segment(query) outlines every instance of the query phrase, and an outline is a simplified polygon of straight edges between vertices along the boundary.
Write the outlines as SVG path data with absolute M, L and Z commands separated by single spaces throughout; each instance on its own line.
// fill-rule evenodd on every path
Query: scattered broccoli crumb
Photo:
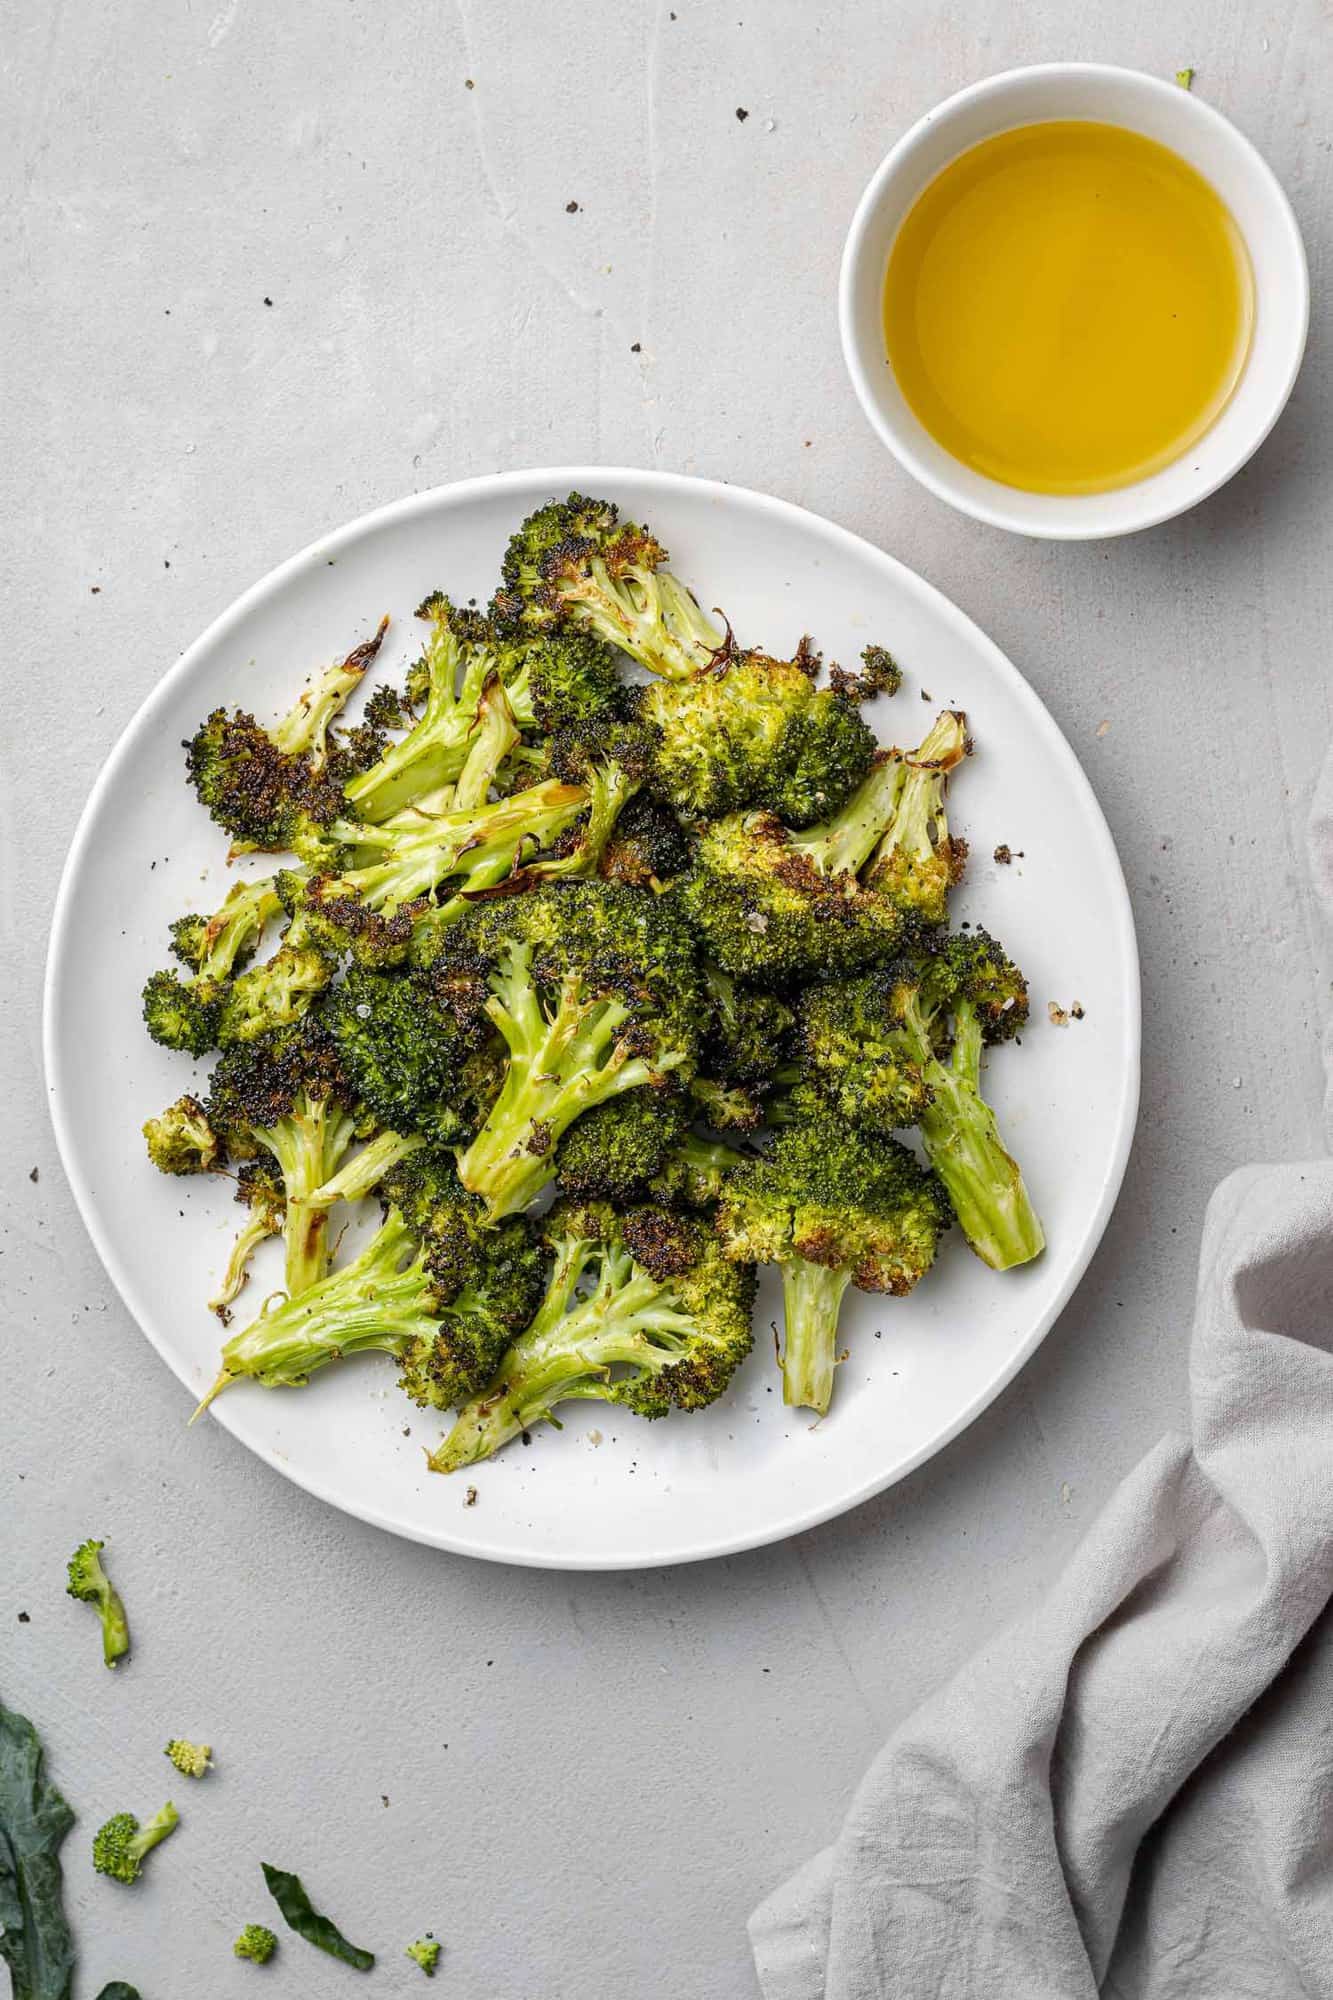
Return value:
M 1049 1001 L 1047 1010 L 1049 1018 L 1052 1024 L 1058 1027 L 1063 1027 L 1067 1025 L 1070 1017 L 1069 1012 L 1055 1001 Z
M 1011 863 L 1013 859 L 1012 851 L 1008 845 L 1002 843 L 995 847 L 993 857 L 996 863 L 1007 865 Z
M 104 1661 L 107 1667 L 114 1668 L 130 1649 L 130 1636 L 124 1605 L 100 1562 L 100 1553 L 105 1545 L 103 1541 L 89 1539 L 80 1546 L 69 1560 L 67 1590 L 69 1595 L 79 1601 L 95 1604 L 99 1612 L 102 1628 Z
M 202 1779 L 211 1767 L 212 1750 L 210 1745 L 193 1743 L 184 1739 L 171 1739 L 166 1743 L 164 1752 L 181 1773 L 193 1779 Z
M 476 1505 L 479 1499 L 478 1490 L 475 1486 L 469 1486 L 466 1490 L 464 1503 L 466 1507 L 472 1507 Z
M 275 1933 L 269 1927 L 256 1923 L 246 1925 L 234 1943 L 233 1952 L 237 1958 L 265 1965 L 275 1953 L 278 1941 Z
M 1191 90 L 1196 71 L 1193 67 L 1184 67 L 1175 71 L 1175 82 L 1183 89 L 1187 91 Z
M 407 1948 L 405 1955 L 416 1963 L 428 1977 L 434 1977 L 442 1949 L 440 1942 L 428 1933 Z
M 93 1844 L 93 1863 L 97 1871 L 127 1885 L 137 1881 L 148 1853 L 173 1832 L 179 1823 L 179 1816 L 173 1804 L 169 1802 L 143 1826 L 132 1813 L 124 1812 L 114 1815 L 96 1833 Z

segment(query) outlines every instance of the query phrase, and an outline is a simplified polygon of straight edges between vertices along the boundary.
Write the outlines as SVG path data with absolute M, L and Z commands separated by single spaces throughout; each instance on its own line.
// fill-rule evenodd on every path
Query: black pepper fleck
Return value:
M 641 352 L 641 343 L 636 341 L 637 342 L 632 343 L 630 350 L 633 353 L 637 354 Z
M 263 303 L 266 308 L 270 308 L 273 306 L 273 302 L 272 298 L 266 295 L 263 299 Z
M 737 107 L 735 113 L 738 122 L 745 122 L 750 115 L 748 110 L 743 107 Z
M 565 211 L 568 215 L 578 213 L 581 205 L 575 200 L 571 200 L 566 203 Z
M 25 1611 L 20 1611 L 17 1615 L 17 1619 L 19 1623 L 27 1624 L 30 1623 L 30 1615 Z
M 35 1184 L 39 1181 L 39 1169 L 35 1165 L 29 1172 L 28 1179 Z

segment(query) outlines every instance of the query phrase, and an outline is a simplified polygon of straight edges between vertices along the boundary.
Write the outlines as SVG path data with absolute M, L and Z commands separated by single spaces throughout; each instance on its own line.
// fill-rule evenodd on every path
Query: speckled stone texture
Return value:
M 68 1847 L 69 1897 L 84 1947 L 81 1995 L 123 1976 L 149 1999 L 252 1994 L 258 1974 L 229 1956 L 242 1922 L 269 1917 L 259 1860 L 295 1869 L 351 1936 L 382 1951 L 375 1991 L 417 1991 L 403 1948 L 428 1927 L 448 1941 L 438 1990 L 478 2000 L 736 2000 L 755 1991 L 743 1921 L 754 1902 L 829 1836 L 891 1723 L 1044 1586 L 1114 1483 L 1184 1406 L 1185 1326 L 1206 1194 L 1231 1166 L 1321 1150 L 1318 1032 L 1330 986 L 1304 870 L 1301 829 L 1330 724 L 1328 267 L 1333 46 L 1318 1 L 1035 0 L 1020 9 L 991 0 L 781 0 L 368 6 L 73 0 L 16 14 L 4 50 L 3 563 L 7 643 L 0 821 L 5 1143 L 0 1420 L 0 1695 L 35 1718 L 82 1823 Z M 971 1431 L 917 1475 L 857 1513 L 784 1546 L 707 1567 L 615 1578 L 496 1570 L 391 1541 L 310 1501 L 208 1425 L 186 1434 L 187 1399 L 112 1296 L 66 1193 L 43 1110 L 38 1015 L 47 915 L 78 808 L 120 729 L 167 664 L 237 592 L 323 528 L 409 490 L 500 467 L 563 461 L 644 463 L 720 476 L 794 498 L 875 539 L 952 594 L 1030 676 L 1082 757 L 1118 839 L 1135 904 L 1145 975 L 1144 1120 L 1117 1213 L 1083 1286 L 1033 1364 Z M 1198 513 L 1126 544 L 1042 547 L 972 525 L 921 494 L 873 440 L 844 381 L 833 308 L 838 255 L 853 200 L 890 141 L 937 98 L 990 70 L 1071 55 L 1197 73 L 1195 86 L 1264 148 L 1294 200 L 1313 261 L 1312 346 L 1290 410 L 1252 466 Z M 136 1658 L 114 1678 L 101 1668 L 94 1620 L 62 1594 L 65 1555 L 88 1532 L 106 1535 L 136 1631 Z M 153 1809 L 171 1790 L 186 1822 L 133 1895 L 92 1875 L 90 1832 L 114 1808 Z M 354 1980 L 284 1933 L 272 1993 L 321 2000 Z M 177 1732 L 215 1744 L 217 1773 L 190 1787 L 160 1755 Z

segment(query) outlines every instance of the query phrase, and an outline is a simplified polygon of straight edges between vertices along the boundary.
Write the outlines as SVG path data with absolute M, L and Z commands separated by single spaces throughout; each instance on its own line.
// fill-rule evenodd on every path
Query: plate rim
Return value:
M 68 952 L 75 884 L 105 801 L 158 711 L 205 653 L 218 644 L 259 605 L 301 574 L 360 539 L 414 516 L 543 484 L 556 491 L 630 488 L 701 494 L 785 520 L 875 564 L 979 648 L 1069 769 L 1113 886 L 1117 940 L 1129 978 L 1128 1004 L 1122 1017 L 1121 1099 L 1110 1160 L 1090 1221 L 1060 1289 L 1012 1354 L 955 1416 L 917 1449 L 844 1495 L 781 1515 L 762 1531 L 705 1537 L 646 1553 L 516 1550 L 409 1521 L 337 1494 L 328 1481 L 298 1472 L 274 1446 L 237 1436 L 225 1404 L 211 1412 L 218 1422 L 267 1465 L 326 1505 L 403 1539 L 481 1560 L 560 1571 L 625 1571 L 709 1560 L 775 1544 L 852 1511 L 929 1461 L 971 1426 L 1027 1364 L 1066 1306 L 1100 1245 L 1123 1183 L 1137 1124 L 1141 1086 L 1141 967 L 1129 888 L 1105 814 L 1080 759 L 1041 697 L 998 645 L 936 585 L 865 537 L 795 502 L 722 480 L 649 468 L 581 465 L 532 466 L 444 483 L 381 505 L 316 537 L 233 599 L 162 674 L 120 730 L 80 812 L 53 903 L 43 984 L 42 1046 L 48 1110 L 62 1167 L 85 1229 L 122 1303 L 141 1333 L 187 1391 L 193 1388 L 169 1348 L 158 1339 L 114 1244 L 103 1230 L 66 1116 L 56 1014 L 62 966 Z

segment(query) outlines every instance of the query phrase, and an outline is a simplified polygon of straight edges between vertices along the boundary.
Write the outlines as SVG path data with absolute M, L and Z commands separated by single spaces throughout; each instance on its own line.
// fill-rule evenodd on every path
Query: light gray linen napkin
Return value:
M 1166 1436 L 1120 1487 L 1043 1603 L 992 1643 L 897 1730 L 861 1784 L 837 1842 L 771 1896 L 750 1919 L 751 1938 L 764 2000 L 1225 2000 L 1333 1995 L 1333 1321 L 1333 1162 L 1246 1169 L 1216 1190 L 1205 1223 L 1191 1359 L 1191 1436 Z M 1319 786 L 1311 828 L 1315 884 L 1333 914 L 1333 762 Z

